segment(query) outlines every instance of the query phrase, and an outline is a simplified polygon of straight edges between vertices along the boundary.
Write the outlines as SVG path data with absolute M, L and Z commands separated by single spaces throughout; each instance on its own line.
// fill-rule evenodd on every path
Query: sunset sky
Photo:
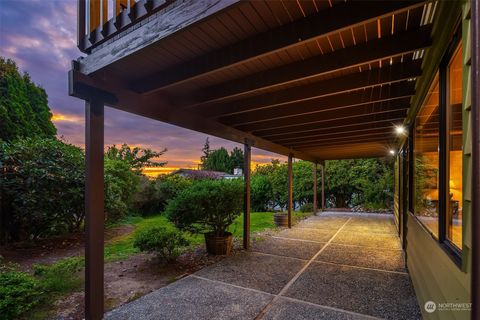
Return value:
M 58 136 L 71 143 L 82 146 L 84 142 L 84 102 L 67 95 L 67 74 L 71 61 L 82 55 L 76 46 L 76 0 L 1 0 L 0 19 L 0 56 L 15 60 L 21 71 L 28 72 L 33 80 L 45 89 L 49 97 L 49 104 L 54 115 L 53 119 L 58 131 Z M 109 108 L 105 109 L 105 145 L 128 143 L 128 145 L 147 147 L 159 150 L 168 147 L 168 151 L 162 159 L 168 161 L 168 168 L 188 167 L 196 169 L 206 137 L 206 135 Z M 253 148 L 252 157 L 253 164 L 269 162 L 273 157 L 282 159 L 285 157 Z M 235 146 L 241 145 L 210 136 L 211 148 L 223 146 L 230 150 Z

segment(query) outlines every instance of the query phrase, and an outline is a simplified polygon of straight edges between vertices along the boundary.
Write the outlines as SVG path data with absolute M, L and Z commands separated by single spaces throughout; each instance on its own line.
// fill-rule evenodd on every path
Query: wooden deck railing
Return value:
M 77 46 L 83 52 L 89 53 L 92 48 L 110 38 L 122 30 L 133 24 L 137 23 L 150 15 L 174 2 L 174 0 L 77 0 L 78 4 L 77 9 Z

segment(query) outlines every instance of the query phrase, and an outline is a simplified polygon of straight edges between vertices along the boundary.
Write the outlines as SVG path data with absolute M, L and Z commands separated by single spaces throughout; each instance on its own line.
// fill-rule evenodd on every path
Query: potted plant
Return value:
M 232 234 L 226 230 L 241 213 L 243 208 L 243 185 L 241 180 L 200 180 L 195 182 L 189 187 L 181 192 L 177 197 L 170 201 L 166 209 L 166 215 L 178 228 L 198 233 L 203 233 L 205 237 L 207 251 L 212 254 L 229 254 L 232 248 Z
M 275 212 L 273 218 L 274 216 L 274 223 L 277 225 L 275 226 L 283 227 L 288 226 L 288 213 L 284 212 Z

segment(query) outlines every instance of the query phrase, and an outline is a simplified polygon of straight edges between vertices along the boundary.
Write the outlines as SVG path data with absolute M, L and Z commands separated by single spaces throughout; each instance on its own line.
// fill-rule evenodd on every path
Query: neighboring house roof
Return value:
M 224 172 L 215 171 L 203 170 L 184 169 L 180 169 L 171 173 L 174 175 L 179 175 L 193 179 L 222 179 L 233 176 L 232 175 Z

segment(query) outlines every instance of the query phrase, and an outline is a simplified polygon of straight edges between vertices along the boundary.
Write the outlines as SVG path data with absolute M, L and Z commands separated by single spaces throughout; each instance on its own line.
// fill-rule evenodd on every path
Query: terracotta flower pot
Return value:
M 277 226 L 284 227 L 288 226 L 288 214 L 284 213 L 275 213 L 274 216 L 274 222 Z
M 231 252 L 233 244 L 233 238 L 231 233 L 225 231 L 224 236 L 217 236 L 213 233 L 208 233 L 204 234 L 206 243 L 206 248 L 208 253 L 216 255 L 227 255 Z

